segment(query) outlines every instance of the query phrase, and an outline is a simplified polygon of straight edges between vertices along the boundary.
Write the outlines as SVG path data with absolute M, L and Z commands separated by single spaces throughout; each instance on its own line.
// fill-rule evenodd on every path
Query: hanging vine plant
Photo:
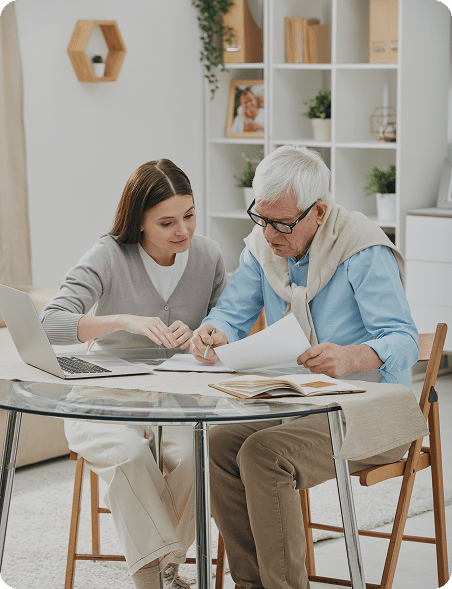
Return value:
M 233 5 L 233 1 L 229 0 L 192 0 L 192 4 L 198 11 L 198 21 L 201 32 L 201 40 L 203 44 L 200 59 L 204 66 L 206 77 L 210 86 L 212 100 L 218 87 L 217 67 L 222 71 L 226 70 L 223 60 L 223 44 L 226 43 L 230 44 L 234 36 L 232 28 L 223 26 L 223 17 L 227 12 L 229 7 Z

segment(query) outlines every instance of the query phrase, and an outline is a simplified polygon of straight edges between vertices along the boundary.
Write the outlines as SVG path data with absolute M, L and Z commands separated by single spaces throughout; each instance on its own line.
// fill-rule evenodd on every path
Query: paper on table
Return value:
M 290 313 L 282 319 L 261 331 L 236 342 L 215 348 L 216 353 L 225 366 L 235 371 L 255 369 L 274 366 L 297 366 L 297 358 L 311 346 L 293 313 Z
M 215 365 L 207 365 L 203 364 L 197 360 L 190 354 L 176 354 L 157 366 L 153 367 L 153 370 L 180 371 L 197 372 L 234 372 L 224 365 L 221 361 L 217 361 Z

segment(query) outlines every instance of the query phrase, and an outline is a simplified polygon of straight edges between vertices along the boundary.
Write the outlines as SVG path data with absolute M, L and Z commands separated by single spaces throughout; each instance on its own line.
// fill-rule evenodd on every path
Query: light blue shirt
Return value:
M 340 265 L 329 282 L 309 303 L 318 342 L 329 342 L 344 346 L 350 345 L 365 344 L 374 349 L 383 363 L 381 370 L 394 372 L 407 371 L 406 376 L 398 381 L 406 384 L 411 381 L 407 369 L 417 361 L 419 353 L 417 329 L 411 317 L 410 308 L 403 289 L 396 260 L 388 247 L 378 245 L 367 248 L 354 255 Z M 259 263 L 246 247 L 241 254 L 240 264 L 214 307 L 203 321 L 226 333 L 229 343 L 247 336 L 264 306 L 268 326 L 284 317 L 286 302 L 277 295 L 269 284 Z M 294 258 L 288 259 L 290 280 L 300 286 L 306 286 L 309 261 L 309 252 L 298 261 Z

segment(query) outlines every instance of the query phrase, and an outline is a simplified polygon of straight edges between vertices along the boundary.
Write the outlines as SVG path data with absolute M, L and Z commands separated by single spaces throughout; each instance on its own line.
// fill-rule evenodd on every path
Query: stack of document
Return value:
M 205 365 L 199 362 L 191 355 L 177 354 L 160 365 L 156 370 L 223 372 L 242 371 L 277 368 L 291 368 L 298 367 L 297 358 L 311 346 L 294 315 L 290 314 L 263 330 L 241 340 L 214 348 L 220 360 L 215 365 Z

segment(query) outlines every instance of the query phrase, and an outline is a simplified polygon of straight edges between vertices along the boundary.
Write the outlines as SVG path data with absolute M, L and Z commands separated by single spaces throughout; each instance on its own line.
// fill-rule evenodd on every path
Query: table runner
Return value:
M 350 460 L 363 459 L 411 442 L 428 434 L 428 428 L 413 391 L 404 385 L 353 380 L 353 383 L 365 389 L 365 393 L 331 395 L 318 397 L 291 397 L 271 402 L 298 403 L 302 405 L 319 407 L 340 406 L 345 416 L 346 424 L 346 432 L 343 446 L 336 458 Z M 15 379 L 27 381 L 77 385 L 88 387 L 106 387 L 127 390 L 150 391 L 232 398 L 229 395 L 207 386 L 224 379 L 225 375 L 221 373 L 173 373 L 156 371 L 152 374 L 88 379 L 77 379 L 65 381 L 28 365 L 22 362 L 16 351 L 6 351 L 0 359 L 0 379 Z

